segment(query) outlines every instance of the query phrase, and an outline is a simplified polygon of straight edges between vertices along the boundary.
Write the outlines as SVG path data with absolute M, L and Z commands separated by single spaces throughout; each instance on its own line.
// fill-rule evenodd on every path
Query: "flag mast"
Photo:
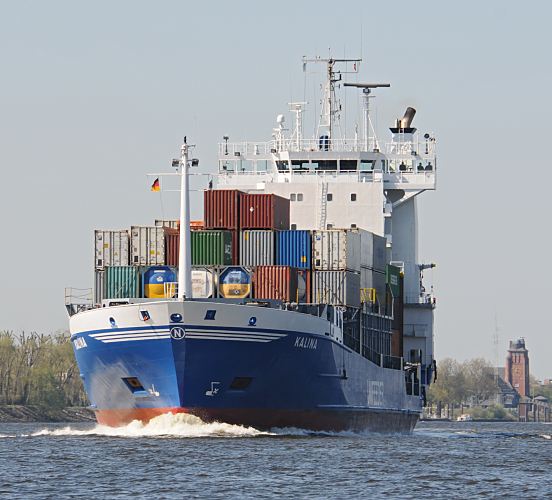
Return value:
M 181 147 L 180 170 L 181 183 L 180 190 L 180 226 L 179 249 L 178 293 L 177 298 L 183 300 L 192 298 L 191 287 L 191 245 L 190 222 L 189 180 L 189 148 L 185 136 Z

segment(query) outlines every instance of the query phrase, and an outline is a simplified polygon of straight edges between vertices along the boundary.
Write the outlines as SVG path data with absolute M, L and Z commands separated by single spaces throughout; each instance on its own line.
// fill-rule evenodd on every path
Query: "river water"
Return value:
M 552 424 L 421 422 L 412 435 L 391 435 L 340 433 L 311 433 L 296 429 L 279 429 L 269 433 L 227 424 L 205 424 L 194 417 L 183 415 L 165 415 L 145 426 L 135 423 L 123 428 L 113 429 L 91 424 L 0 424 L 0 497 L 13 498 L 200 498 L 383 498 L 472 498 L 476 497 L 537 498 L 552 498 Z

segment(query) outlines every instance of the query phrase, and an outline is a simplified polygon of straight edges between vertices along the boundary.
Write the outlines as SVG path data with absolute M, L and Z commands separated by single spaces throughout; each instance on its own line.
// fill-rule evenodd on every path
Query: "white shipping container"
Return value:
M 313 252 L 313 266 L 315 270 L 349 270 L 359 272 L 361 265 L 361 236 L 359 230 L 317 230 L 313 232 L 312 242 Z
M 156 219 L 153 224 L 157 227 L 166 227 L 174 229 L 178 229 L 179 227 L 179 220 L 164 220 Z
M 129 265 L 129 235 L 127 230 L 95 230 L 95 269 L 103 269 L 107 266 L 124 266 Z
M 317 303 L 355 307 L 360 307 L 360 274 L 349 271 L 314 271 L 313 276 L 313 293 L 312 302 Z
M 93 304 L 101 304 L 102 300 L 104 300 L 105 291 L 105 270 L 100 270 L 96 269 L 94 272 L 94 279 L 93 300 Z
M 242 230 L 240 233 L 240 265 L 245 266 L 274 265 L 274 239 L 275 235 L 273 230 Z
M 202 268 L 200 269 L 192 269 L 191 273 L 192 289 L 192 298 L 209 298 L 213 296 L 214 286 L 214 273 L 206 269 Z
M 131 265 L 165 265 L 165 246 L 164 227 L 140 226 L 131 226 Z

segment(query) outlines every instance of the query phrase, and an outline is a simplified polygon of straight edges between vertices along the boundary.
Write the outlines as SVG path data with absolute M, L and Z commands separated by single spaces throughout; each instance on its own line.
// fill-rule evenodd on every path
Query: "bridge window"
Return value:
M 297 201 L 299 202 L 303 201 L 303 193 L 297 193 Z
M 315 163 L 313 160 L 312 166 L 317 170 L 337 170 L 337 160 L 317 160 Z
M 333 194 L 331 193 L 327 193 L 326 198 L 327 201 L 329 202 L 333 200 Z
M 276 163 L 278 171 L 288 171 L 289 169 L 288 163 L 285 161 L 277 161 Z
M 291 164 L 293 170 L 309 170 L 310 165 L 308 161 L 302 160 L 292 160 Z
M 357 194 L 355 193 L 351 193 L 350 196 L 351 201 L 354 202 L 357 200 Z
M 374 168 L 374 161 L 372 160 L 361 160 L 360 165 L 360 171 L 372 171 Z
M 356 171 L 357 167 L 357 160 L 340 160 L 340 170 L 343 171 Z
M 296 195 L 295 193 L 291 193 L 290 196 L 290 201 L 292 202 L 296 201 Z

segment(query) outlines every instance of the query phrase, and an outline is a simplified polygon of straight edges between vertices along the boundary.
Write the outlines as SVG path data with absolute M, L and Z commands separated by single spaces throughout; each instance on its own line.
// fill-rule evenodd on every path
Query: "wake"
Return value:
M 268 436 L 274 434 L 260 431 L 251 427 L 216 422 L 206 423 L 196 416 L 182 413 L 175 414 L 167 413 L 154 418 L 145 424 L 136 420 L 123 427 L 110 427 L 97 424 L 93 428 L 85 430 L 75 429 L 69 426 L 59 429 L 43 429 L 29 435 L 33 437 L 44 436 L 100 436 L 130 438 L 148 437 L 167 438 L 188 438 L 211 437 L 240 438 L 247 437 Z

